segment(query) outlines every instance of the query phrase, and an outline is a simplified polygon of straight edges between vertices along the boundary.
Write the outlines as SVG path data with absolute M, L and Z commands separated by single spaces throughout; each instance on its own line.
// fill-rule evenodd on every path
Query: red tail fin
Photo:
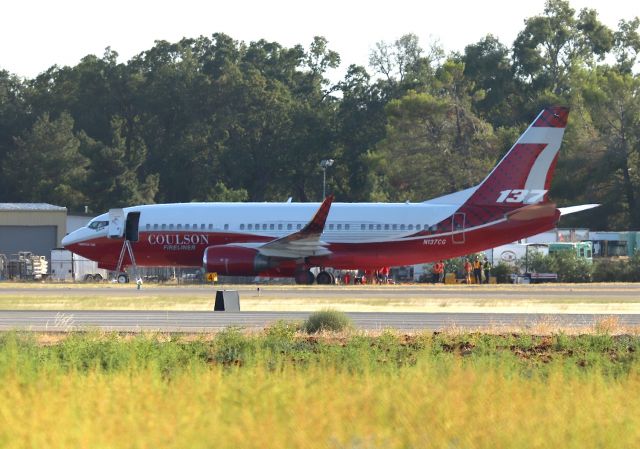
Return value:
M 534 204 L 547 200 L 547 195 L 555 167 L 569 112 L 568 108 L 562 107 L 551 107 L 543 110 L 489 175 L 478 187 L 466 204 L 491 206 L 496 205 L 516 208 L 528 204 Z

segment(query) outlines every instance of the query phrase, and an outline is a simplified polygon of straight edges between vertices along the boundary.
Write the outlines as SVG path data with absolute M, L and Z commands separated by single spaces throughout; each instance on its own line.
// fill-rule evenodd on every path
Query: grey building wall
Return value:
M 37 255 L 41 255 L 46 256 L 49 261 L 51 249 L 57 247 L 57 226 L 0 226 L 0 253 L 7 255 L 7 257 L 20 251 L 29 251 Z
M 52 248 L 60 247 L 62 238 L 66 235 L 66 218 L 67 212 L 66 208 L 43 203 L 0 203 L 0 253 L 4 254 L 9 257 L 19 251 L 28 251 L 38 255 L 45 256 L 50 262 L 50 252 Z

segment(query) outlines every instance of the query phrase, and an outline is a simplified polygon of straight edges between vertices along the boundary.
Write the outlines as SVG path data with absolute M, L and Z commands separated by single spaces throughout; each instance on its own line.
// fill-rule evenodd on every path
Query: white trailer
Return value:
M 83 257 L 65 249 L 53 249 L 51 252 L 51 279 L 58 281 L 67 281 L 98 282 L 108 279 L 108 274 L 107 270 L 98 268 L 98 263 Z
M 502 262 L 508 265 L 515 267 L 522 263 L 526 272 L 526 258 L 533 250 L 545 256 L 549 254 L 549 249 L 548 244 L 528 243 L 511 243 L 487 250 L 484 253 L 494 266 Z

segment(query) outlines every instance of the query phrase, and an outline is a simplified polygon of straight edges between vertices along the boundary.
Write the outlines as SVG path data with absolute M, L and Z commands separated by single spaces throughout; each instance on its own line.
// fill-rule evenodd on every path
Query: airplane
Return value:
M 332 194 L 321 203 L 190 203 L 142 205 L 112 210 L 93 219 L 86 226 L 67 235 L 62 242 L 65 248 L 97 262 L 102 269 L 115 270 L 135 263 L 139 266 L 203 267 L 205 271 L 230 276 L 294 277 L 297 284 L 328 284 L 333 282 L 333 276 L 326 268 L 341 270 L 366 269 L 374 271 L 381 267 L 421 264 L 466 255 L 522 239 L 555 228 L 561 216 L 598 206 L 593 204 L 558 209 L 548 195 L 569 113 L 566 107 L 555 106 L 543 109 L 486 178 L 476 186 L 420 203 L 334 203 Z M 132 251 L 125 253 L 123 244 L 129 244 Z M 315 277 L 311 269 L 318 267 L 321 271 Z

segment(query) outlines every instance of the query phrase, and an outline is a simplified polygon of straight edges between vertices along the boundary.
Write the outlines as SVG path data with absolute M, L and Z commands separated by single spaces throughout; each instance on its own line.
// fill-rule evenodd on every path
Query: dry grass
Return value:
M 292 286 L 262 285 L 259 292 L 256 285 L 231 286 L 240 291 L 243 310 L 250 311 L 266 310 L 277 311 L 315 311 L 328 307 L 342 311 L 452 312 L 539 313 L 553 314 L 558 313 L 640 313 L 640 284 L 507 285 L 467 286 L 435 285 L 417 285 L 359 286 Z M 131 285 L 103 284 L 55 284 L 0 283 L 0 309 L 125 310 L 211 310 L 216 286 L 177 286 L 171 287 L 146 284 L 138 291 Z
M 244 336 L 233 331 L 203 339 L 178 339 L 166 334 L 137 337 L 108 334 L 73 335 L 61 341 L 46 340 L 35 346 L 10 336 L 0 340 L 0 445 L 5 448 L 290 448 L 548 448 L 631 448 L 640 446 L 640 389 L 636 339 L 612 339 L 607 335 L 572 339 L 562 336 L 539 338 L 523 334 L 492 337 L 476 334 L 458 335 L 428 334 L 408 336 L 383 331 L 376 338 L 353 334 L 291 335 L 285 325 L 259 335 Z

